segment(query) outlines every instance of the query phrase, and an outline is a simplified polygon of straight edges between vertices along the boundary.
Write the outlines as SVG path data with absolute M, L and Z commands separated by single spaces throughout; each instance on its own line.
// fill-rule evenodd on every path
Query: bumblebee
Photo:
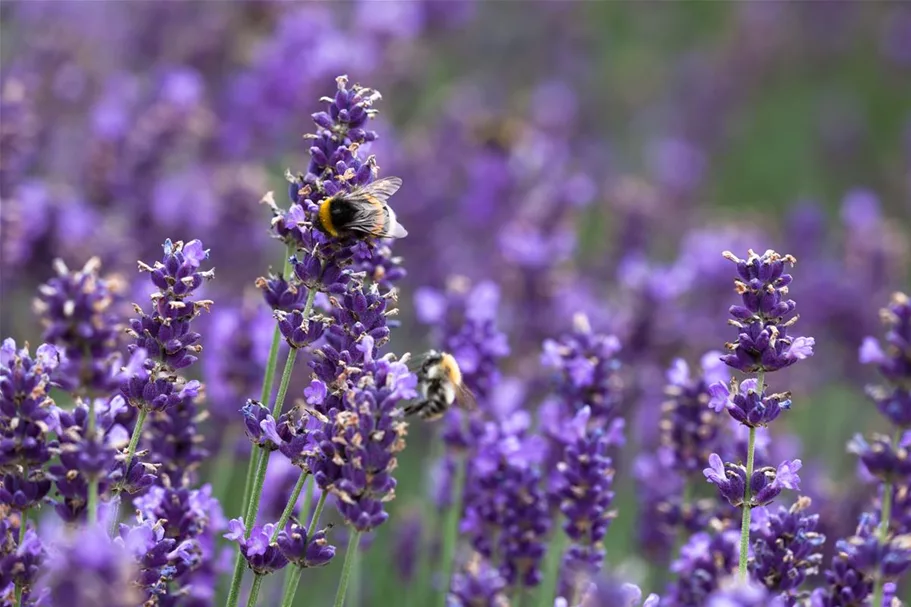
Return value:
M 343 191 L 323 200 L 320 204 L 316 224 L 318 228 L 334 237 L 353 235 L 361 237 L 388 238 L 404 238 L 408 233 L 397 221 L 395 212 L 388 206 L 387 201 L 400 187 L 403 181 L 397 177 L 385 177 L 349 192 Z
M 417 401 L 406 406 L 404 410 L 406 415 L 418 414 L 423 420 L 432 421 L 438 419 L 456 403 L 468 409 L 475 407 L 475 397 L 464 384 L 461 371 L 454 357 L 450 354 L 432 350 L 426 354 L 417 374 L 419 397 Z

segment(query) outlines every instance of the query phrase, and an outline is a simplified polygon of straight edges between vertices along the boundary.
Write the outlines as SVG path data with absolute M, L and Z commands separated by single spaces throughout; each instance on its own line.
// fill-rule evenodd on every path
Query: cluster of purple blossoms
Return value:
M 47 547 L 47 559 L 36 586 L 38 596 L 45 597 L 50 605 L 69 605 L 73 607 L 95 607 L 102 605 L 113 607 L 134 607 L 142 603 L 143 597 L 134 582 L 139 578 L 136 564 L 130 556 L 130 552 L 121 541 L 112 541 L 102 527 L 95 526 L 81 528 L 73 534 Z
M 464 496 L 465 510 L 459 530 L 468 536 L 474 550 L 498 568 L 507 585 L 519 587 L 537 586 L 542 580 L 541 563 L 546 550 L 545 542 L 552 523 L 546 494 L 543 487 L 542 460 L 547 448 L 544 439 L 530 432 L 531 420 L 526 411 L 518 410 L 505 413 L 501 420 L 485 422 L 483 434 L 478 438 L 475 455 L 469 459 Z
M 797 261 L 790 255 L 782 256 L 770 249 L 760 256 L 750 250 L 747 260 L 743 260 L 726 251 L 723 256 L 736 264 L 738 277 L 735 281 L 735 289 L 742 299 L 742 305 L 731 306 L 729 323 L 739 330 L 737 342 L 725 344 L 731 353 L 720 358 L 728 366 L 745 373 L 756 373 L 758 377 L 745 380 L 738 385 L 733 379 L 729 388 L 721 381 L 711 384 L 708 389 L 711 397 L 708 405 L 717 412 L 726 410 L 731 419 L 749 430 L 746 464 L 726 462 L 716 453 L 711 454 L 703 473 L 707 481 L 717 486 L 722 498 L 742 511 L 739 569 L 741 578 L 747 579 L 751 526 L 751 510 L 770 503 L 785 489 L 798 490 L 800 480 L 797 472 L 802 466 L 801 459 L 785 460 L 776 467 L 768 466 L 754 468 L 756 431 L 773 421 L 791 405 L 789 393 L 767 394 L 766 373 L 777 371 L 811 355 L 815 339 L 804 337 L 789 337 L 788 330 L 798 318 L 793 312 L 797 304 L 786 297 L 792 277 L 784 272 L 786 263 L 793 265 Z M 770 522 L 761 532 L 772 533 L 776 531 Z
M 911 415 L 908 410 L 911 405 L 911 364 L 908 359 L 911 352 L 911 303 L 906 295 L 897 292 L 879 315 L 886 327 L 885 348 L 874 337 L 867 337 L 860 348 L 860 363 L 876 365 L 887 385 L 867 387 L 867 393 L 880 411 L 893 426 L 892 436 L 874 434 L 869 440 L 858 434 L 848 443 L 848 450 L 858 456 L 867 475 L 880 481 L 878 512 L 864 512 L 854 535 L 837 543 L 839 554 L 833 559 L 831 568 L 825 572 L 828 587 L 813 594 L 820 607 L 847 604 L 846 597 L 863 602 L 868 596 L 875 603 L 887 597 L 890 583 L 895 581 L 911 567 L 911 538 L 908 533 L 908 489 L 911 476 L 911 461 L 908 450 L 911 445 L 911 432 L 907 431 Z
M 736 507 L 756 508 L 768 504 L 776 498 L 783 489 L 799 490 L 799 477 L 797 473 L 801 466 L 801 460 L 784 461 L 776 468 L 768 466 L 759 468 L 748 474 L 747 467 L 743 465 L 723 462 L 720 456 L 713 453 L 709 458 L 709 467 L 702 471 L 709 483 L 715 484 L 723 498 Z M 750 492 L 747 496 L 747 486 Z
M 611 458 L 606 454 L 612 446 L 609 435 L 600 428 L 589 429 L 588 425 L 591 414 L 589 407 L 583 407 L 572 421 L 575 437 L 564 449 L 562 459 L 556 466 L 557 476 L 552 490 L 559 503 L 559 508 L 566 520 L 562 529 L 573 543 L 564 558 L 566 570 L 576 575 L 592 576 L 602 569 L 605 552 L 603 541 L 609 526 L 616 514 L 610 509 L 614 496 L 612 488 L 615 471 Z
M 816 531 L 820 516 L 804 514 L 811 502 L 809 498 L 801 497 L 789 508 L 779 507 L 776 513 L 764 509 L 755 509 L 752 524 L 755 532 L 752 544 L 753 556 L 749 564 L 749 571 L 753 579 L 779 598 L 783 607 L 791 607 L 804 599 L 808 593 L 799 593 L 799 588 L 808 578 L 817 574 L 822 560 L 822 547 L 825 541 L 825 536 Z
M 702 531 L 693 535 L 681 548 L 678 558 L 671 565 L 670 570 L 677 575 L 677 580 L 669 588 L 661 603 L 670 607 L 683 607 L 693 605 L 704 605 L 710 595 L 718 589 L 721 581 L 737 568 L 739 534 L 732 529 L 710 525 L 707 531 Z
M 14 528 L 10 516 L 5 516 L 0 522 L 0 600 L 7 601 L 12 605 L 14 594 L 19 592 L 24 605 L 30 604 L 34 584 L 45 555 L 45 550 L 34 529 L 28 529 L 22 534 L 19 527 L 25 519 L 20 515 L 19 524 Z M 5 513 L 6 507 L 0 507 L 0 513 Z
M 60 362 L 60 354 L 54 346 L 45 344 L 38 348 L 33 359 L 27 347 L 19 350 L 12 339 L 6 339 L 0 347 L 0 471 L 3 475 L 0 490 L 0 505 L 21 512 L 39 505 L 51 489 L 51 480 L 46 467 L 59 452 L 59 444 L 51 435 L 59 432 L 59 420 L 56 406 L 50 396 L 51 375 Z
M 180 587 L 191 595 L 196 605 L 210 605 L 214 603 L 218 570 L 216 538 L 226 525 L 221 506 L 208 485 L 195 489 L 184 484 L 172 486 L 167 475 L 159 478 L 159 484 L 152 487 L 132 501 L 140 521 L 140 527 L 150 525 L 161 530 L 153 538 L 143 532 L 145 542 L 133 547 L 134 554 L 140 564 L 149 558 L 159 563 L 158 568 L 167 573 L 167 580 L 174 583 L 174 588 L 160 584 L 160 578 L 145 588 L 150 597 L 160 593 L 166 597 L 175 592 L 180 597 Z M 171 548 L 164 550 L 161 540 L 170 540 Z M 125 526 L 121 526 L 121 536 L 131 533 Z
M 153 453 L 151 460 L 162 462 L 166 467 L 165 472 L 176 485 L 183 475 L 191 472 L 206 455 L 195 429 L 199 414 L 195 402 L 201 390 L 200 381 L 183 379 L 177 373 L 195 363 L 201 349 L 199 333 L 193 330 L 193 321 L 213 304 L 210 300 L 193 298 L 205 280 L 212 280 L 213 270 L 201 270 L 200 266 L 209 254 L 198 239 L 185 243 L 167 240 L 164 244 L 164 257 L 152 267 L 140 261 L 139 269 L 149 272 L 151 281 L 157 290 L 151 296 L 153 307 L 151 314 L 145 314 L 140 306 L 133 305 L 140 317 L 131 319 L 129 333 L 135 341 L 128 346 L 131 353 L 144 352 L 148 357 L 140 369 L 121 383 L 121 392 L 128 403 L 140 412 L 133 434 L 141 433 L 146 416 L 152 412 L 149 446 Z M 127 466 L 131 463 L 133 453 L 127 453 Z
M 361 355 L 359 366 L 349 368 L 341 390 L 340 409 L 330 409 L 322 440 L 319 445 L 319 455 L 312 464 L 314 476 L 320 488 L 336 496 L 337 507 L 344 520 L 359 532 L 368 531 L 382 524 L 388 518 L 383 503 L 394 498 L 395 480 L 391 473 L 397 465 L 396 454 L 404 449 L 407 424 L 402 420 L 401 401 L 416 397 L 416 378 L 404 362 L 396 361 L 389 355 L 376 359 L 374 340 L 368 333 L 350 347 Z M 338 386 L 341 378 L 335 377 L 332 386 Z M 325 360 L 316 370 L 325 368 Z
M 896 428 L 905 429 L 911 427 L 911 301 L 908 296 L 902 293 L 895 293 L 889 305 L 881 311 L 880 316 L 887 329 L 884 348 L 876 338 L 866 337 L 860 349 L 860 363 L 865 364 L 874 364 L 886 382 L 886 386 L 869 386 L 866 391 L 879 410 Z
M 691 496 L 694 479 L 703 477 L 701 473 L 713 452 L 727 453 L 735 449 L 734 440 L 725 426 L 723 418 L 713 414 L 707 405 L 711 399 L 709 387 L 715 383 L 726 379 L 725 366 L 716 350 L 702 355 L 699 373 L 694 373 L 683 359 L 674 360 L 666 374 L 665 400 L 662 405 L 659 426 L 659 446 L 654 454 L 642 454 L 636 458 L 635 471 L 646 513 L 640 520 L 640 537 L 645 548 L 653 558 L 666 558 L 675 540 L 681 532 L 694 533 L 705 529 L 711 519 L 730 517 L 716 500 Z
M 476 553 L 465 565 L 462 570 L 453 576 L 449 592 L 449 600 L 455 604 L 466 607 L 506 607 L 510 604 L 505 592 L 507 584 L 498 569 L 490 565 L 488 561 Z
M 59 462 L 50 467 L 50 473 L 54 479 L 59 498 L 55 506 L 57 513 L 64 521 L 73 522 L 86 519 L 89 483 L 96 482 L 98 495 L 105 495 L 115 482 L 122 484 L 129 493 L 143 490 L 152 484 L 158 467 L 152 464 L 138 464 L 131 469 L 131 478 L 123 478 L 123 468 L 118 458 L 121 450 L 127 446 L 130 438 L 128 430 L 116 420 L 127 406 L 120 394 L 107 399 L 97 399 L 77 404 L 74 409 L 58 411 L 59 425 Z M 94 428 L 90 430 L 90 407 L 95 408 Z
M 111 367 L 117 365 L 118 319 L 115 308 L 120 299 L 120 285 L 115 281 L 103 278 L 99 274 L 101 263 L 98 258 L 91 258 L 81 270 L 72 271 L 59 259 L 53 263 L 58 275 L 40 287 L 33 308 L 45 325 L 43 341 L 56 345 L 64 356 L 54 375 L 54 382 L 70 392 L 78 388 L 106 395 L 117 388 L 116 376 L 112 376 Z
M 265 459 L 275 450 L 301 471 L 297 487 L 311 474 L 320 491 L 320 504 L 331 494 L 343 519 L 357 532 L 369 532 L 389 518 L 383 503 L 394 499 L 396 456 L 404 447 L 406 424 L 402 418 L 401 401 L 415 397 L 416 378 L 404 362 L 379 352 L 389 339 L 395 293 L 392 283 L 405 275 L 387 243 L 349 236 L 336 237 L 318 228 L 321 203 L 329 198 L 375 181 L 378 171 L 374 156 L 362 158 L 360 148 L 378 137 L 365 126 L 376 113 L 372 106 L 380 94 L 358 85 L 348 88 L 347 77 L 340 76 L 335 96 L 323 98 L 329 108 L 312 116 L 317 130 L 311 136 L 310 161 L 306 174 L 287 174 L 291 206 L 286 212 L 278 207 L 270 194 L 262 200 L 273 209 L 272 234 L 284 242 L 290 255 L 282 275 L 259 279 L 257 283 L 276 318 L 276 334 L 290 346 L 286 374 L 300 350 L 309 354 L 313 378 L 304 394 L 306 405 L 284 414 L 279 413 L 288 383 L 285 375 L 273 410 L 251 399 L 242 409 L 246 434 Z M 228 538 L 238 542 L 241 554 L 258 578 L 292 563 L 299 569 L 327 564 L 334 556 L 335 548 L 326 541 L 326 530 L 315 531 L 316 518 L 308 528 L 282 517 L 280 525 L 253 525 L 234 519 Z M 295 505 L 289 503 L 284 514 L 289 514 Z
M 896 592 L 895 580 L 911 567 L 911 543 L 904 537 L 883 545 L 877 536 L 876 529 L 878 520 L 870 514 L 863 514 L 858 524 L 855 534 L 836 543 L 836 552 L 829 567 L 824 571 L 825 585 L 813 591 L 810 602 L 811 607 L 851 607 L 877 603 L 873 599 L 876 584 L 881 584 L 880 605 L 894 605 L 893 598 Z
M 277 545 L 272 539 L 275 529 L 275 525 L 271 523 L 263 525 L 256 525 L 248 532 L 241 519 L 232 519 L 229 523 L 229 532 L 223 536 L 229 540 L 237 542 L 241 553 L 251 569 L 258 575 L 266 575 L 282 569 L 288 564 L 288 560 L 279 549 Z
M 541 363 L 546 368 L 552 369 L 555 376 L 555 390 L 568 415 L 573 415 L 585 406 L 590 407 L 592 420 L 597 420 L 601 423 L 615 419 L 621 402 L 623 386 L 619 373 L 620 365 L 617 355 L 622 347 L 615 336 L 594 332 L 585 316 L 575 315 L 573 331 L 559 340 L 545 340 Z
M 786 263 L 793 265 L 797 261 L 793 256 L 784 255 L 768 250 L 760 256 L 751 250 L 745 261 L 728 252 L 723 253 L 725 257 L 736 264 L 739 278 L 735 282 L 736 291 L 742 298 L 742 305 L 731 306 L 729 323 L 739 330 L 737 342 L 725 344 L 730 353 L 722 358 L 726 364 L 745 373 L 770 372 L 784 368 L 811 355 L 815 339 L 806 337 L 790 337 L 787 330 L 799 319 L 797 315 L 792 315 L 797 305 L 793 300 L 785 299 L 792 276 L 784 273 Z

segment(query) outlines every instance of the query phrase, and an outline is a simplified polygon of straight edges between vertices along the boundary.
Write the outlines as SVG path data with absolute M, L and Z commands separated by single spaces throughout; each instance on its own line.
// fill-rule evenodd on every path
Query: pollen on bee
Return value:
M 461 371 L 456 361 L 453 356 L 447 353 L 443 353 L 440 364 L 446 376 L 450 381 L 458 386 L 462 384 L 462 376 Z

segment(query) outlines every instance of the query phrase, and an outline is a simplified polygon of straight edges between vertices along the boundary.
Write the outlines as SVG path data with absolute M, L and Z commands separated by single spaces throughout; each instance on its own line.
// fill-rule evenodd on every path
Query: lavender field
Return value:
M 20 607 L 879 607 L 911 604 L 911 158 L 911 4 L 810 2 L 671 3 L 432 0 L 282 1 L 6 0 L 0 11 L 0 605 Z

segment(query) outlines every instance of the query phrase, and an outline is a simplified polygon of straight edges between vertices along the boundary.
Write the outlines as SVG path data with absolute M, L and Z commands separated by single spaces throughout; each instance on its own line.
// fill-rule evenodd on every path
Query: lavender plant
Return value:
M 768 394 L 765 374 L 787 367 L 812 355 L 815 341 L 812 337 L 791 337 L 787 332 L 799 317 L 793 314 L 796 304 L 793 300 L 785 299 L 792 277 L 784 273 L 785 265 L 797 263 L 793 257 L 769 250 L 760 256 L 751 250 L 745 261 L 726 251 L 723 256 L 737 265 L 736 292 L 742 296 L 742 305 L 731 306 L 729 323 L 738 329 L 738 341 L 725 344 L 729 352 L 721 360 L 730 367 L 745 373 L 756 373 L 756 379 L 746 379 L 738 385 L 733 379 L 729 388 L 722 381 L 712 385 L 710 406 L 717 412 L 724 410 L 739 423 L 749 428 L 749 439 L 746 465 L 723 462 L 718 454 L 712 454 L 704 473 L 708 481 L 716 485 L 724 499 L 742 510 L 740 550 L 738 570 L 742 580 L 747 576 L 750 541 L 750 512 L 752 508 L 768 504 L 785 488 L 799 489 L 800 460 L 785 461 L 775 468 L 754 469 L 754 454 L 756 429 L 767 425 L 790 407 L 790 393 Z

